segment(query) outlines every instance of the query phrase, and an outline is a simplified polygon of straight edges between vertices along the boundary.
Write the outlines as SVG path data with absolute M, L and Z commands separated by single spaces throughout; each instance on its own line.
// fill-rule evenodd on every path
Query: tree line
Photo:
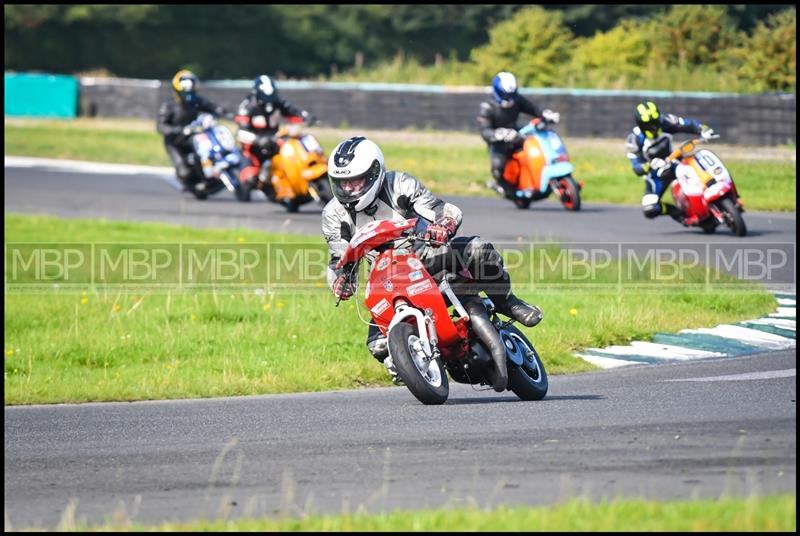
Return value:
M 401 81 L 484 84 L 499 62 L 518 73 L 523 83 L 549 87 L 636 85 L 639 78 L 664 76 L 663 69 L 695 70 L 695 77 L 706 78 L 735 69 L 738 77 L 749 77 L 751 91 L 794 88 L 794 59 L 795 54 L 794 7 L 783 5 L 597 5 L 548 4 L 543 6 L 501 5 L 124 5 L 5 5 L 5 70 L 77 74 L 90 72 L 137 78 L 170 78 L 178 68 L 191 68 L 203 79 L 243 79 L 267 72 L 283 78 L 338 79 L 381 76 L 373 81 Z

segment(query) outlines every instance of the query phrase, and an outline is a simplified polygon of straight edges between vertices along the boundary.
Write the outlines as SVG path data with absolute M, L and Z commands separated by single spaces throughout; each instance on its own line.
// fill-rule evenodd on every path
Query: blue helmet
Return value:
M 499 72 L 494 78 L 492 84 L 492 91 L 495 101 L 503 107 L 509 107 L 513 105 L 516 99 L 518 86 L 515 76 L 509 72 Z
M 278 95 L 277 91 L 277 87 L 271 77 L 267 75 L 260 75 L 254 80 L 252 93 L 256 96 L 257 101 L 262 104 L 267 104 L 272 103 L 276 100 Z

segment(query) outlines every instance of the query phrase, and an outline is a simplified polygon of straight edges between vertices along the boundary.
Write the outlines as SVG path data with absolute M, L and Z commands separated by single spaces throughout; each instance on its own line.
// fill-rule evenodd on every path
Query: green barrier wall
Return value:
M 72 118 L 76 117 L 78 106 L 79 80 L 75 77 L 63 75 L 31 74 L 19 73 L 6 73 L 4 81 L 4 112 L 6 117 L 15 116 L 54 117 Z

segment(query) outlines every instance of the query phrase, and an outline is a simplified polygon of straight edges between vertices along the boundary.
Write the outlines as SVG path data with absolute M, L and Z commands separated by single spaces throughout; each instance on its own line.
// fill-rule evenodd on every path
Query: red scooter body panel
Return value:
M 356 261 L 368 253 L 372 249 L 389 241 L 400 237 L 405 231 L 414 227 L 418 218 L 412 218 L 402 222 L 397 223 L 387 220 L 377 220 L 369 223 L 359 230 L 357 234 L 353 237 L 341 258 L 337 264 L 337 269 L 342 267 L 348 263 Z
M 423 311 L 429 311 L 436 326 L 439 346 L 448 346 L 457 342 L 463 338 L 450 316 L 447 306 L 435 280 L 427 271 L 417 256 L 410 252 L 394 250 L 389 250 L 382 253 L 377 259 L 370 275 L 366 292 L 365 303 L 382 333 L 386 334 L 390 323 L 395 313 L 394 306 L 396 300 L 401 299 Z

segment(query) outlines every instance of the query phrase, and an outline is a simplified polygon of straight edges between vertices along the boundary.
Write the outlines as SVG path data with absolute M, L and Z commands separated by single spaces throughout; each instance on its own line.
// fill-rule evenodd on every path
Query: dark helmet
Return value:
M 196 89 L 199 83 L 197 76 L 192 72 L 183 68 L 175 74 L 172 80 L 172 85 L 178 99 L 184 103 L 191 103 L 195 101 L 197 96 Z
M 273 103 L 278 98 L 277 87 L 272 78 L 267 75 L 260 75 L 254 80 L 252 92 L 256 97 L 257 101 L 262 104 L 266 104 Z
M 509 72 L 499 72 L 494 78 L 492 84 L 492 91 L 495 101 L 503 107 L 507 108 L 513 105 L 517 97 L 518 91 L 517 81 L 514 75 Z
M 636 124 L 645 136 L 651 139 L 655 138 L 661 134 L 661 130 L 660 113 L 657 106 L 651 100 L 637 104 L 634 115 Z

